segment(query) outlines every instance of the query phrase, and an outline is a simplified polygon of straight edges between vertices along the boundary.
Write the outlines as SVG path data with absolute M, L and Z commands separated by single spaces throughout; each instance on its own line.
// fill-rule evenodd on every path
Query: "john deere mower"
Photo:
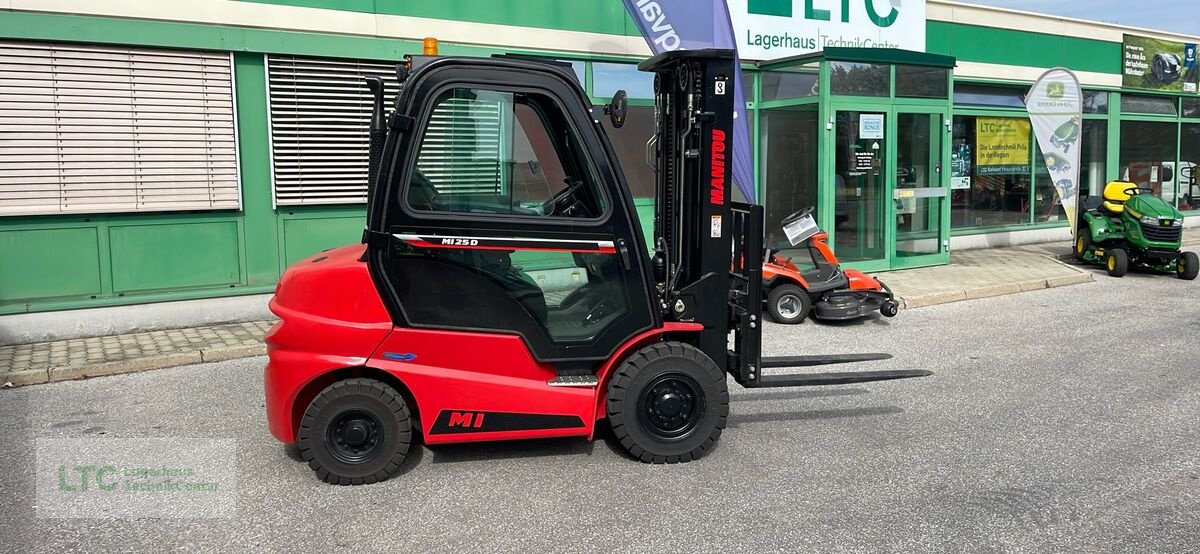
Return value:
M 1102 197 L 1088 197 L 1079 202 L 1079 214 L 1074 249 L 1075 257 L 1083 262 L 1104 264 L 1110 276 L 1121 277 L 1133 267 L 1165 272 L 1174 272 L 1181 279 L 1194 280 L 1200 270 L 1200 259 L 1195 252 L 1180 252 L 1184 217 L 1179 211 L 1148 189 L 1129 182 L 1113 181 L 1105 186 Z

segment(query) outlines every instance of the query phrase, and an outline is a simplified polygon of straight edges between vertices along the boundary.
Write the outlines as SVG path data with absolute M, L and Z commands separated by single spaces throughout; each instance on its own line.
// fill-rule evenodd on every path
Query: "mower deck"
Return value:
M 884 303 L 891 300 L 890 294 L 874 292 L 847 292 L 827 296 L 824 300 L 816 302 L 813 309 L 813 314 L 817 319 L 826 320 L 851 320 L 866 316 L 880 309 Z

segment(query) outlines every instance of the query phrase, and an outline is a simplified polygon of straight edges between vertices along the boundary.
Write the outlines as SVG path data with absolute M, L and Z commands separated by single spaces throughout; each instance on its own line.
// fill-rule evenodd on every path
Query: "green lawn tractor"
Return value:
M 1110 276 L 1121 277 L 1132 268 L 1141 268 L 1163 272 L 1173 272 L 1181 279 L 1194 280 L 1200 270 L 1200 259 L 1195 252 L 1180 252 L 1184 216 L 1172 206 L 1146 189 L 1129 182 L 1113 181 L 1105 186 L 1102 197 L 1081 198 L 1078 206 L 1077 229 L 1074 248 L 1075 258 L 1084 262 L 1104 264 Z

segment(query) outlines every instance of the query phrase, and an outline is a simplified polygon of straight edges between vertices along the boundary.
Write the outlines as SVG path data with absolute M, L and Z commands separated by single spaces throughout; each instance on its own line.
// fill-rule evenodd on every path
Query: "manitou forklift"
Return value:
M 283 443 L 298 443 L 300 454 L 323 481 L 339 484 L 370 484 L 397 473 L 417 434 L 428 444 L 574 436 L 594 438 L 598 421 L 607 420 L 613 435 L 633 458 L 650 463 L 688 462 L 711 452 L 726 425 L 729 409 L 727 374 L 747 388 L 846 384 L 929 375 L 927 371 L 872 371 L 786 375 L 763 373 L 767 369 L 887 359 L 887 354 L 761 358 L 763 225 L 762 206 L 731 203 L 729 154 L 732 143 L 734 54 L 731 50 L 675 51 L 644 61 L 638 69 L 655 73 L 656 131 L 647 149 L 656 177 L 653 252 L 648 249 L 626 180 L 600 121 L 601 111 L 619 128 L 626 117 L 623 93 L 596 114 L 568 64 L 517 57 L 411 59 L 397 70 L 403 84 L 390 116 L 384 117 L 381 81 L 369 82 L 375 94 L 367 227 L 361 244 L 332 249 L 296 263 L 285 272 L 269 306 L 282 319 L 267 335 L 269 362 L 265 371 L 266 410 L 271 431 Z

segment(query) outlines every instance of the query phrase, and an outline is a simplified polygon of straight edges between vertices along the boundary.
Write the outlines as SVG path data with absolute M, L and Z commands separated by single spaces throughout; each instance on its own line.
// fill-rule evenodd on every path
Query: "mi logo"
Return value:
M 481 428 L 483 424 L 485 415 L 484 413 L 462 412 L 451 412 L 449 416 L 448 427 L 473 428 Z

